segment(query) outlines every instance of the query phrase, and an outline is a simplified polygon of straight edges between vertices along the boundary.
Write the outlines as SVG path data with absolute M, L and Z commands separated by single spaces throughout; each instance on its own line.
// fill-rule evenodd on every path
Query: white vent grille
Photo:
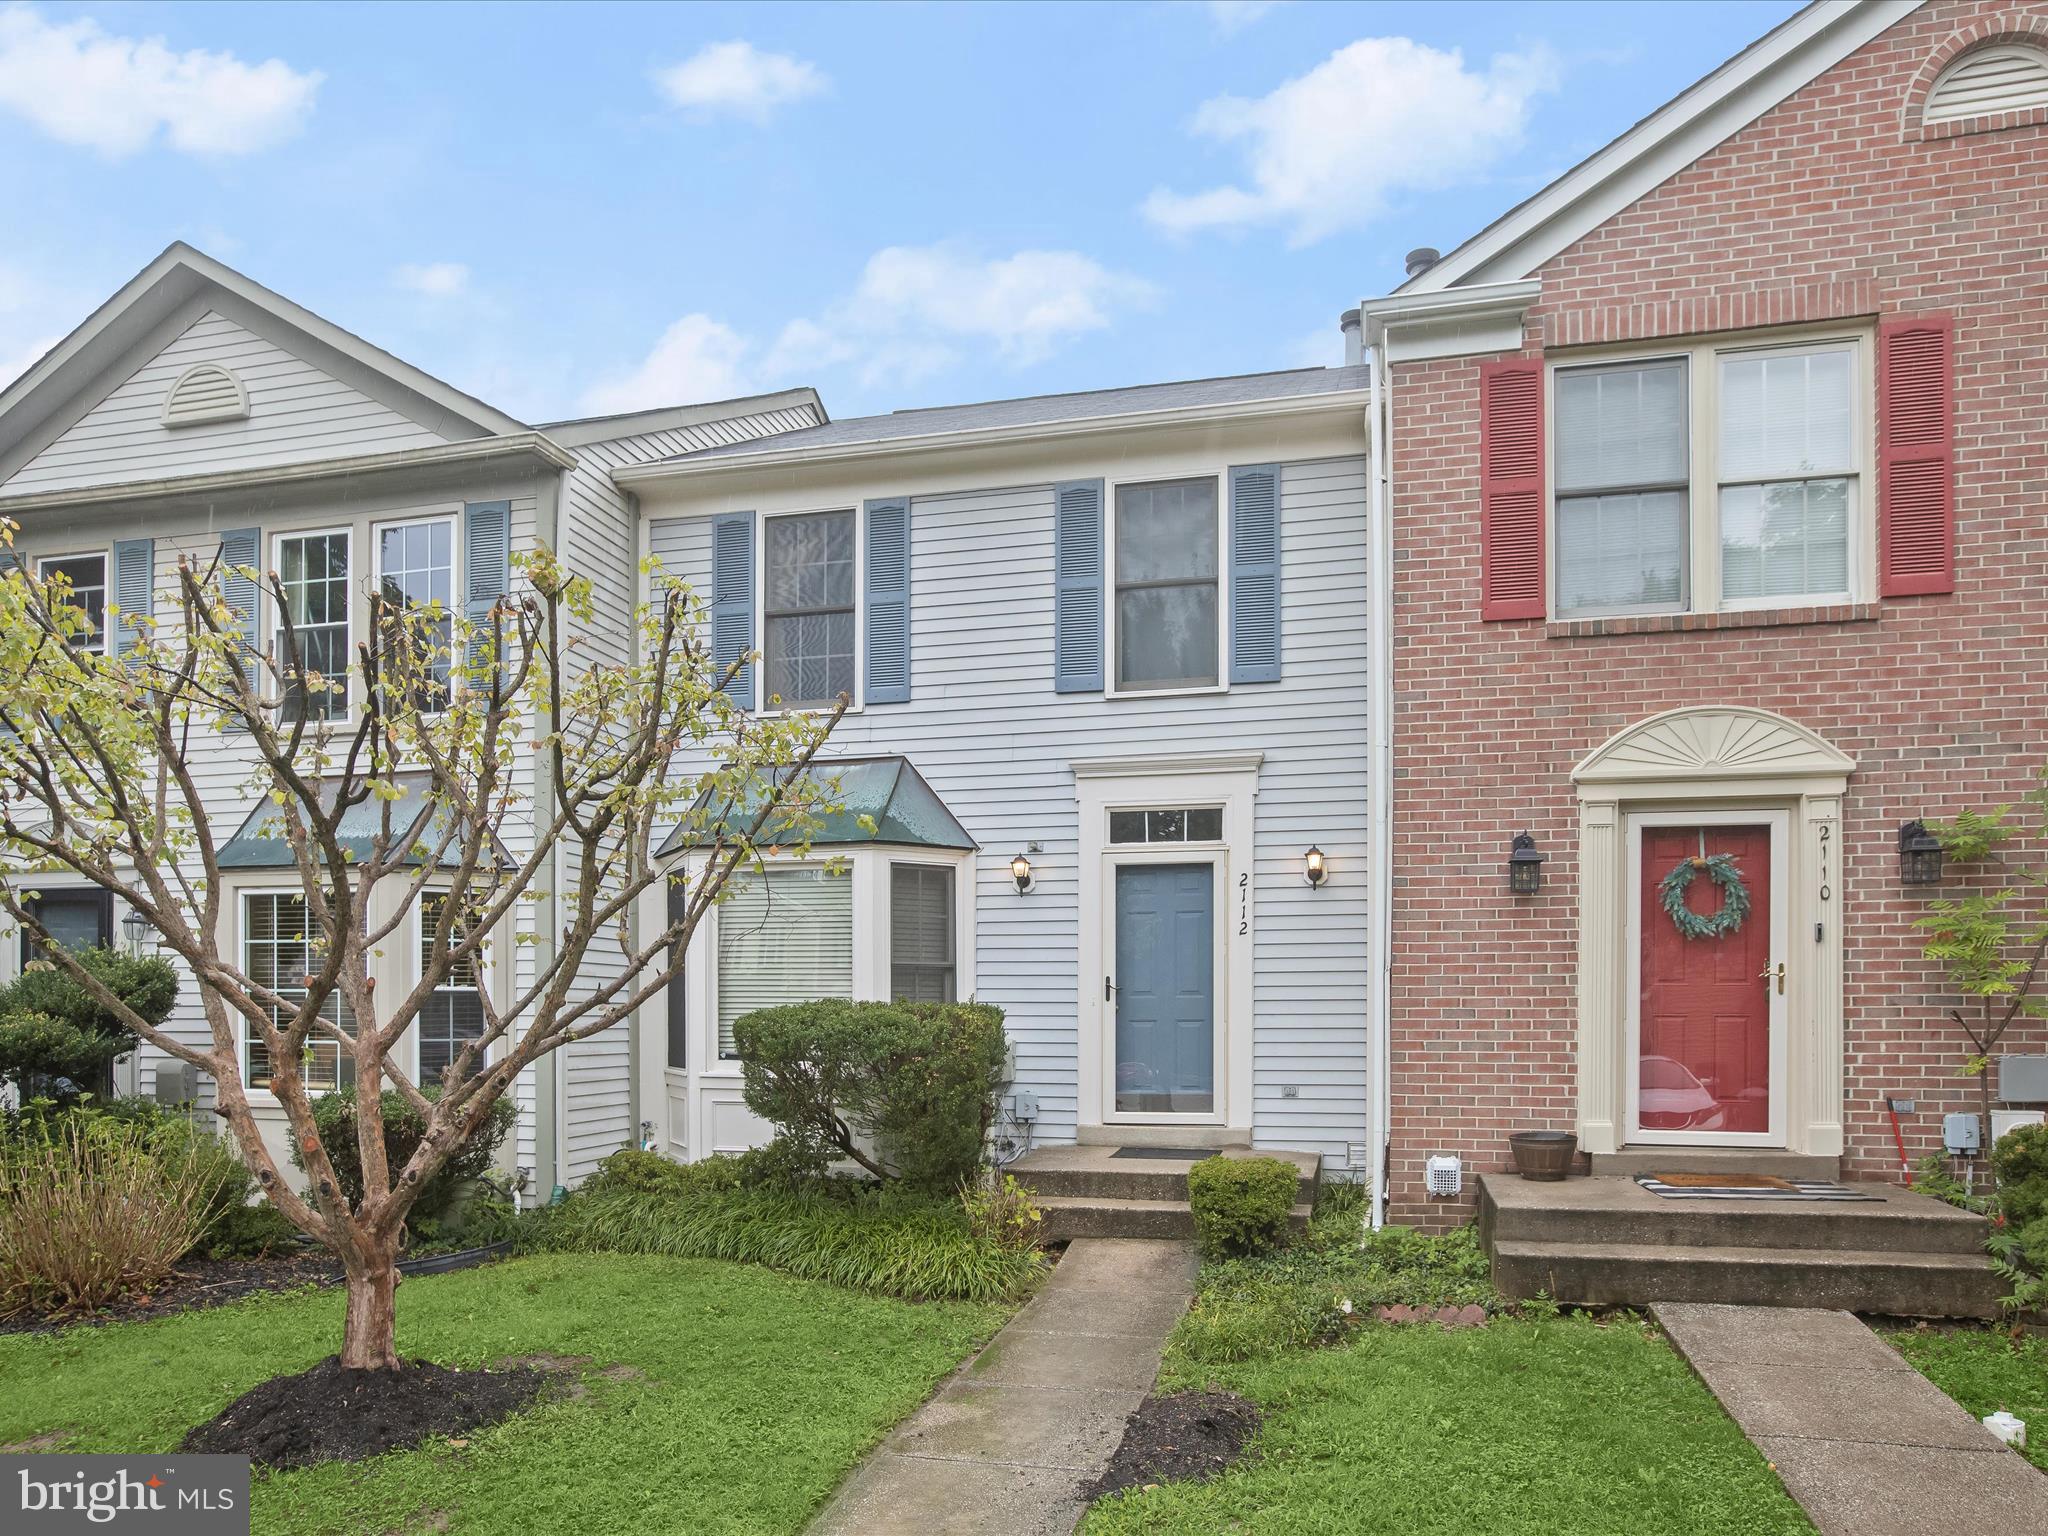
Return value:
M 1998 45 L 1973 50 L 1954 63 L 1936 80 L 1927 97 L 1922 119 L 1929 124 L 2048 106 L 2048 51 L 2021 45 Z
M 1462 1159 L 1454 1154 L 1437 1154 L 1428 1157 L 1426 1163 L 1426 1183 L 1428 1194 L 1433 1197 L 1446 1198 L 1456 1197 L 1462 1190 Z
M 204 362 L 192 366 L 180 375 L 166 397 L 161 419 L 164 425 L 174 427 L 246 418 L 250 413 L 246 388 L 234 372 L 216 363 Z

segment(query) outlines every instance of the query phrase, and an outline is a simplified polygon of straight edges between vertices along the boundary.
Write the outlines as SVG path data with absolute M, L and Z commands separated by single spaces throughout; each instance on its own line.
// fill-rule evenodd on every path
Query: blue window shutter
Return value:
M 121 611 L 119 626 L 115 638 L 115 654 L 127 654 L 141 642 L 143 626 L 131 620 L 131 614 L 146 618 L 152 616 L 154 580 L 154 539 L 116 540 L 113 546 L 113 580 L 114 598 Z
M 510 582 L 510 502 L 505 500 L 464 504 L 464 616 L 473 624 L 488 623 L 492 609 L 508 594 Z
M 1281 679 L 1282 639 L 1280 544 L 1280 468 L 1276 465 L 1234 466 L 1230 471 L 1231 516 L 1231 648 L 1230 683 L 1237 684 L 1277 682 Z
M 260 648 L 257 626 L 259 585 L 255 578 L 237 569 L 261 570 L 261 531 L 257 527 L 224 531 L 220 536 L 219 587 L 223 597 L 239 616 L 244 644 L 252 648 Z
M 1057 692 L 1101 691 L 1104 687 L 1104 482 L 1098 480 L 1062 482 L 1055 486 L 1055 627 L 1054 685 Z
M 865 701 L 869 703 L 908 703 L 911 693 L 910 628 L 910 500 L 906 497 L 867 501 L 866 583 L 867 587 Z
M 721 670 L 745 656 L 754 647 L 754 512 L 724 513 L 713 519 L 712 656 Z M 751 661 L 737 673 L 727 691 L 734 703 L 745 709 L 754 708 L 754 670 Z

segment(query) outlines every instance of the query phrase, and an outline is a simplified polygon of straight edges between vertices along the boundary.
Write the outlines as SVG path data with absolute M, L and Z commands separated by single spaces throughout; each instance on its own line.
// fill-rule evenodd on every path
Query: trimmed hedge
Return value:
M 1279 1244 L 1286 1235 L 1288 1216 L 1297 1196 L 1298 1176 L 1293 1165 L 1272 1157 L 1235 1158 L 1216 1156 L 1197 1162 L 1188 1174 L 1189 1197 L 1199 1246 L 1205 1254 L 1216 1256 L 1254 1254 Z
M 425 1183 L 407 1216 L 412 1227 L 438 1220 L 449 1211 L 463 1185 L 490 1172 L 496 1152 L 513 1128 L 516 1110 L 509 1096 L 495 1102 L 484 1125 Z M 364 1185 L 357 1138 L 355 1090 L 351 1089 L 319 1096 L 312 1104 L 316 1131 L 351 1208 L 363 1201 Z M 388 1166 L 394 1177 L 415 1153 L 425 1132 L 424 1118 L 394 1089 L 382 1093 L 383 1135 Z M 421 1090 L 429 1100 L 437 1098 L 441 1090 L 432 1086 Z M 303 1170 L 304 1159 L 294 1146 L 293 1162 Z
M 805 1278 L 909 1300 L 999 1301 L 1015 1298 L 1028 1289 L 1045 1267 L 1044 1255 L 973 1235 L 958 1203 L 835 1183 L 807 1190 L 760 1188 L 701 1189 L 682 1195 L 614 1187 L 578 1192 L 562 1205 L 538 1211 L 522 1242 L 529 1249 L 583 1252 L 642 1253 L 756 1263 Z

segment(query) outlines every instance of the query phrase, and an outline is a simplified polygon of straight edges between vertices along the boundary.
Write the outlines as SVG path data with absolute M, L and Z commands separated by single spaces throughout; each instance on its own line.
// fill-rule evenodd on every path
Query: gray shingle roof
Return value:
M 900 411 L 884 415 L 844 419 L 809 428 L 695 451 L 665 462 L 691 462 L 812 448 L 823 450 L 900 439 L 1046 425 L 1131 414 L 1259 402 L 1360 389 L 1367 384 L 1367 367 L 1303 369 Z

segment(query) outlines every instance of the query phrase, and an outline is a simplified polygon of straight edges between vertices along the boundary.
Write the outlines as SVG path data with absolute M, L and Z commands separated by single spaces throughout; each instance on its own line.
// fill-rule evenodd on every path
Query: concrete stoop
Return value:
M 1542 1293 L 1563 1304 L 1644 1306 L 1667 1301 L 1833 1309 L 1870 1314 L 1981 1318 L 1996 1316 L 2004 1289 L 1983 1249 L 1984 1219 L 1888 1184 L 1852 1186 L 1881 1198 L 1866 1202 L 1685 1201 L 1649 1194 L 1630 1179 L 1597 1177 L 1542 1184 L 1500 1173 L 1480 1175 L 1479 1232 L 1492 1260 L 1494 1283 L 1506 1295 L 1527 1298 Z
M 1112 1157 L 1117 1148 L 1104 1145 L 1045 1147 L 1027 1154 L 1008 1170 L 1031 1192 L 1043 1215 L 1040 1236 L 1045 1243 L 1104 1237 L 1172 1239 L 1192 1238 L 1194 1229 L 1187 1191 L 1187 1175 L 1197 1159 Z M 1290 1213 L 1290 1223 L 1299 1231 L 1309 1220 L 1320 1179 L 1319 1154 L 1234 1146 L 1220 1149 L 1224 1157 L 1270 1156 L 1293 1164 L 1297 1170 L 1297 1201 Z

